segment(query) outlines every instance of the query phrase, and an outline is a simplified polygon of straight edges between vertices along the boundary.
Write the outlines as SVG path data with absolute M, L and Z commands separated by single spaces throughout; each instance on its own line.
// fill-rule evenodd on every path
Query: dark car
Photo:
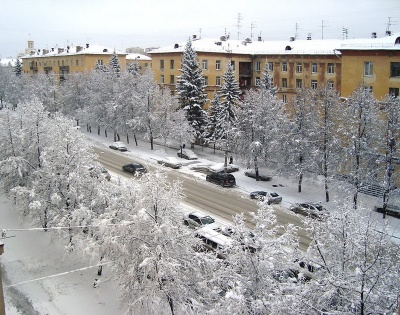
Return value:
M 213 183 L 218 184 L 224 187 L 231 187 L 235 185 L 236 185 L 235 177 L 231 174 L 227 173 L 214 172 L 210 174 L 209 174 L 206 176 L 206 180 Z
M 147 172 L 147 169 L 142 165 L 138 163 L 130 163 L 128 164 L 123 166 L 122 169 L 124 171 L 132 174 L 135 175 L 139 176 Z
M 259 173 L 259 180 L 264 181 L 268 181 L 272 180 L 272 177 L 271 176 Z M 256 174 L 255 171 L 247 171 L 246 170 L 245 175 L 252 178 L 256 178 Z
M 278 204 L 282 202 L 282 197 L 280 196 L 275 192 L 257 191 L 255 191 L 250 193 L 250 198 L 253 199 L 257 199 L 261 201 L 262 201 L 266 200 L 268 204 Z

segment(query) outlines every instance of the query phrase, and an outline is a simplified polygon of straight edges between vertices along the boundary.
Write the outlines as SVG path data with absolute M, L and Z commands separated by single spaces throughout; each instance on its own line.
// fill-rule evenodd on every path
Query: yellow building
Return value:
M 260 37 L 256 42 L 249 39 L 243 41 L 230 39 L 224 36 L 219 39 L 192 39 L 192 45 L 197 54 L 198 61 L 203 72 L 208 100 L 212 100 L 212 94 L 222 86 L 222 74 L 226 71 L 229 61 L 234 65 L 235 75 L 243 92 L 247 89 L 258 85 L 266 62 L 268 62 L 274 84 L 278 89 L 278 94 L 285 103 L 295 95 L 297 88 L 315 88 L 325 85 L 329 85 L 338 90 L 342 96 L 347 97 L 359 84 L 366 84 L 372 87 L 377 98 L 383 97 L 390 91 L 394 92 L 398 91 L 399 85 L 397 74 L 399 59 L 400 45 L 394 43 L 398 40 L 396 36 L 386 36 L 382 38 L 374 38 L 355 40 L 314 40 L 310 38 L 303 40 L 291 38 L 287 41 L 262 41 Z M 176 81 L 181 74 L 180 69 L 182 57 L 186 42 L 152 50 L 148 53 L 152 56 L 152 68 L 156 81 L 170 88 L 173 94 L 176 90 Z M 365 61 L 375 63 L 375 73 L 371 76 L 364 76 Z M 381 48 L 376 48 L 377 43 L 381 43 Z M 369 45 L 376 49 L 365 49 Z M 364 47 L 356 46 L 363 43 Z
M 23 71 L 28 74 L 43 73 L 52 73 L 58 76 L 62 80 L 64 76 L 70 73 L 77 73 L 92 70 L 98 65 L 107 65 L 114 51 L 106 47 L 99 45 L 91 45 L 87 44 L 84 46 L 76 46 L 72 47 L 43 49 L 32 50 L 29 55 L 21 57 L 23 64 Z M 118 57 L 121 69 L 126 69 L 126 53 L 116 51 Z
M 388 94 L 393 94 L 399 97 L 400 81 L 400 32 L 391 36 L 387 36 L 380 38 L 373 38 L 366 40 L 359 39 L 350 41 L 349 43 L 344 42 L 339 49 L 341 53 L 342 65 L 342 85 L 341 94 L 344 98 L 350 96 L 355 89 L 361 85 L 370 88 L 377 100 L 381 99 Z
M 143 74 L 145 70 L 149 68 L 151 69 L 152 61 L 152 60 L 149 56 L 142 54 L 134 53 L 130 53 L 126 55 L 126 66 L 127 68 L 132 64 L 136 62 L 140 70 L 141 74 Z

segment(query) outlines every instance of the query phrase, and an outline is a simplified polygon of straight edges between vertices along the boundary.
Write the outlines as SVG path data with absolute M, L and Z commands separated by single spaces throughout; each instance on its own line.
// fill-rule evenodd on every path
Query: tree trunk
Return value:
M 100 135 L 100 126 L 98 126 L 98 135 Z
M 128 133 L 126 134 L 127 144 L 129 144 L 129 134 Z
M 298 192 L 301 193 L 302 189 L 302 185 L 303 173 L 300 173 L 299 177 L 298 188 Z

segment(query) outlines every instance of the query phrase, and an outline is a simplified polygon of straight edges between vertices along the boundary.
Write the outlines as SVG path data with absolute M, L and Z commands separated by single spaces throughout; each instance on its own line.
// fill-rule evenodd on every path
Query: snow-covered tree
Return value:
M 110 58 L 109 63 L 110 68 L 112 71 L 112 73 L 117 74 L 115 75 L 119 76 L 121 70 L 120 68 L 120 64 L 119 59 L 115 51 L 114 51 Z
M 386 222 L 377 222 L 371 211 L 360 206 L 355 210 L 351 201 L 341 207 L 338 212 L 333 212 L 324 221 L 307 220 L 308 230 L 313 239 L 308 250 L 308 258 L 319 268 L 315 273 L 315 278 L 305 285 L 301 287 L 296 297 L 297 303 L 291 305 L 291 310 L 286 314 L 357 314 L 361 315 L 372 314 L 393 314 L 397 313 L 399 306 L 400 271 L 399 267 L 400 251 L 399 245 L 392 241 Z
M 215 137 L 221 145 L 221 146 L 225 148 L 225 169 L 227 165 L 227 152 L 231 149 L 233 136 L 233 131 L 236 125 L 236 108 L 239 104 L 239 99 L 240 93 L 238 81 L 235 78 L 233 67 L 230 63 L 229 65 L 228 63 L 227 70 L 223 75 L 223 84 L 219 93 L 219 95 L 221 98 L 221 105 L 218 114 L 216 123 L 216 127 L 214 131 Z
M 365 183 L 372 183 L 376 182 L 377 171 L 376 159 L 377 149 L 381 140 L 379 137 L 379 132 L 376 125 L 381 119 L 378 114 L 378 107 L 371 91 L 365 87 L 358 87 L 348 99 L 343 107 L 343 121 L 340 125 L 339 130 L 342 143 L 347 158 L 342 160 L 341 171 L 350 176 L 353 187 L 352 191 L 354 206 L 356 209 L 358 202 L 358 195 L 360 187 Z
M 195 239 L 192 231 L 182 224 L 176 224 L 182 220 L 179 202 L 182 197 L 180 183 L 167 180 L 167 175 L 158 170 L 149 175 L 142 178 L 139 188 L 129 187 L 121 197 L 121 202 L 130 201 L 121 207 L 116 204 L 110 205 L 110 212 L 100 217 L 99 225 L 103 225 L 96 237 L 100 240 L 105 259 L 112 261 L 115 276 L 119 284 L 122 301 L 128 305 L 128 314 L 193 314 L 193 310 L 196 306 L 193 302 L 202 300 L 204 285 L 201 274 L 204 267 L 202 255 L 194 251 L 195 245 L 200 241 Z
M 189 39 L 186 44 L 182 59 L 180 72 L 182 73 L 178 78 L 176 87 L 179 103 L 182 109 L 186 111 L 187 118 L 192 127 L 196 130 L 196 137 L 199 139 L 202 135 L 204 131 L 206 115 L 203 108 L 206 102 L 205 85 L 201 69 L 197 60 L 197 55 L 192 46 L 192 41 Z
M 140 74 L 140 69 L 139 65 L 136 60 L 135 61 L 130 64 L 129 64 L 128 68 L 128 72 L 133 75 L 135 76 L 139 74 Z
M 22 72 L 22 64 L 19 58 L 17 58 L 15 63 L 14 66 L 14 70 L 13 68 L 14 73 L 18 76 L 21 76 Z
M 260 82 L 260 88 L 267 92 L 268 93 L 275 95 L 277 91 L 277 88 L 273 86 L 273 77 L 271 73 L 268 61 L 266 60 L 264 68 L 262 74 Z

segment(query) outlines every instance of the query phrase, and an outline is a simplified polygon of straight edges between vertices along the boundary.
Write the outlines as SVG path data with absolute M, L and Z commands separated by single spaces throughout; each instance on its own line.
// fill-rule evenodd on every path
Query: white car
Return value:
M 204 226 L 207 226 L 212 229 L 218 229 L 220 226 L 220 224 L 216 223 L 214 219 L 211 216 L 207 215 L 197 212 L 192 212 L 184 215 L 184 224 L 190 227 L 195 228 L 200 228 Z
M 209 170 L 213 172 L 224 172 L 224 163 L 218 163 L 209 167 Z M 227 164 L 227 172 L 229 173 L 234 172 L 239 170 L 239 166 L 235 164 Z
M 192 150 L 186 149 L 181 149 L 183 150 L 178 150 L 177 155 L 178 157 L 190 160 L 194 160 L 198 158 L 198 157 Z
M 127 151 L 127 147 L 126 146 L 123 142 L 119 141 L 115 142 L 114 142 L 108 147 L 115 150 L 123 151 Z
M 158 164 L 165 165 L 163 166 L 170 167 L 176 169 L 182 167 L 182 163 L 177 159 L 174 157 L 164 157 L 157 160 Z

